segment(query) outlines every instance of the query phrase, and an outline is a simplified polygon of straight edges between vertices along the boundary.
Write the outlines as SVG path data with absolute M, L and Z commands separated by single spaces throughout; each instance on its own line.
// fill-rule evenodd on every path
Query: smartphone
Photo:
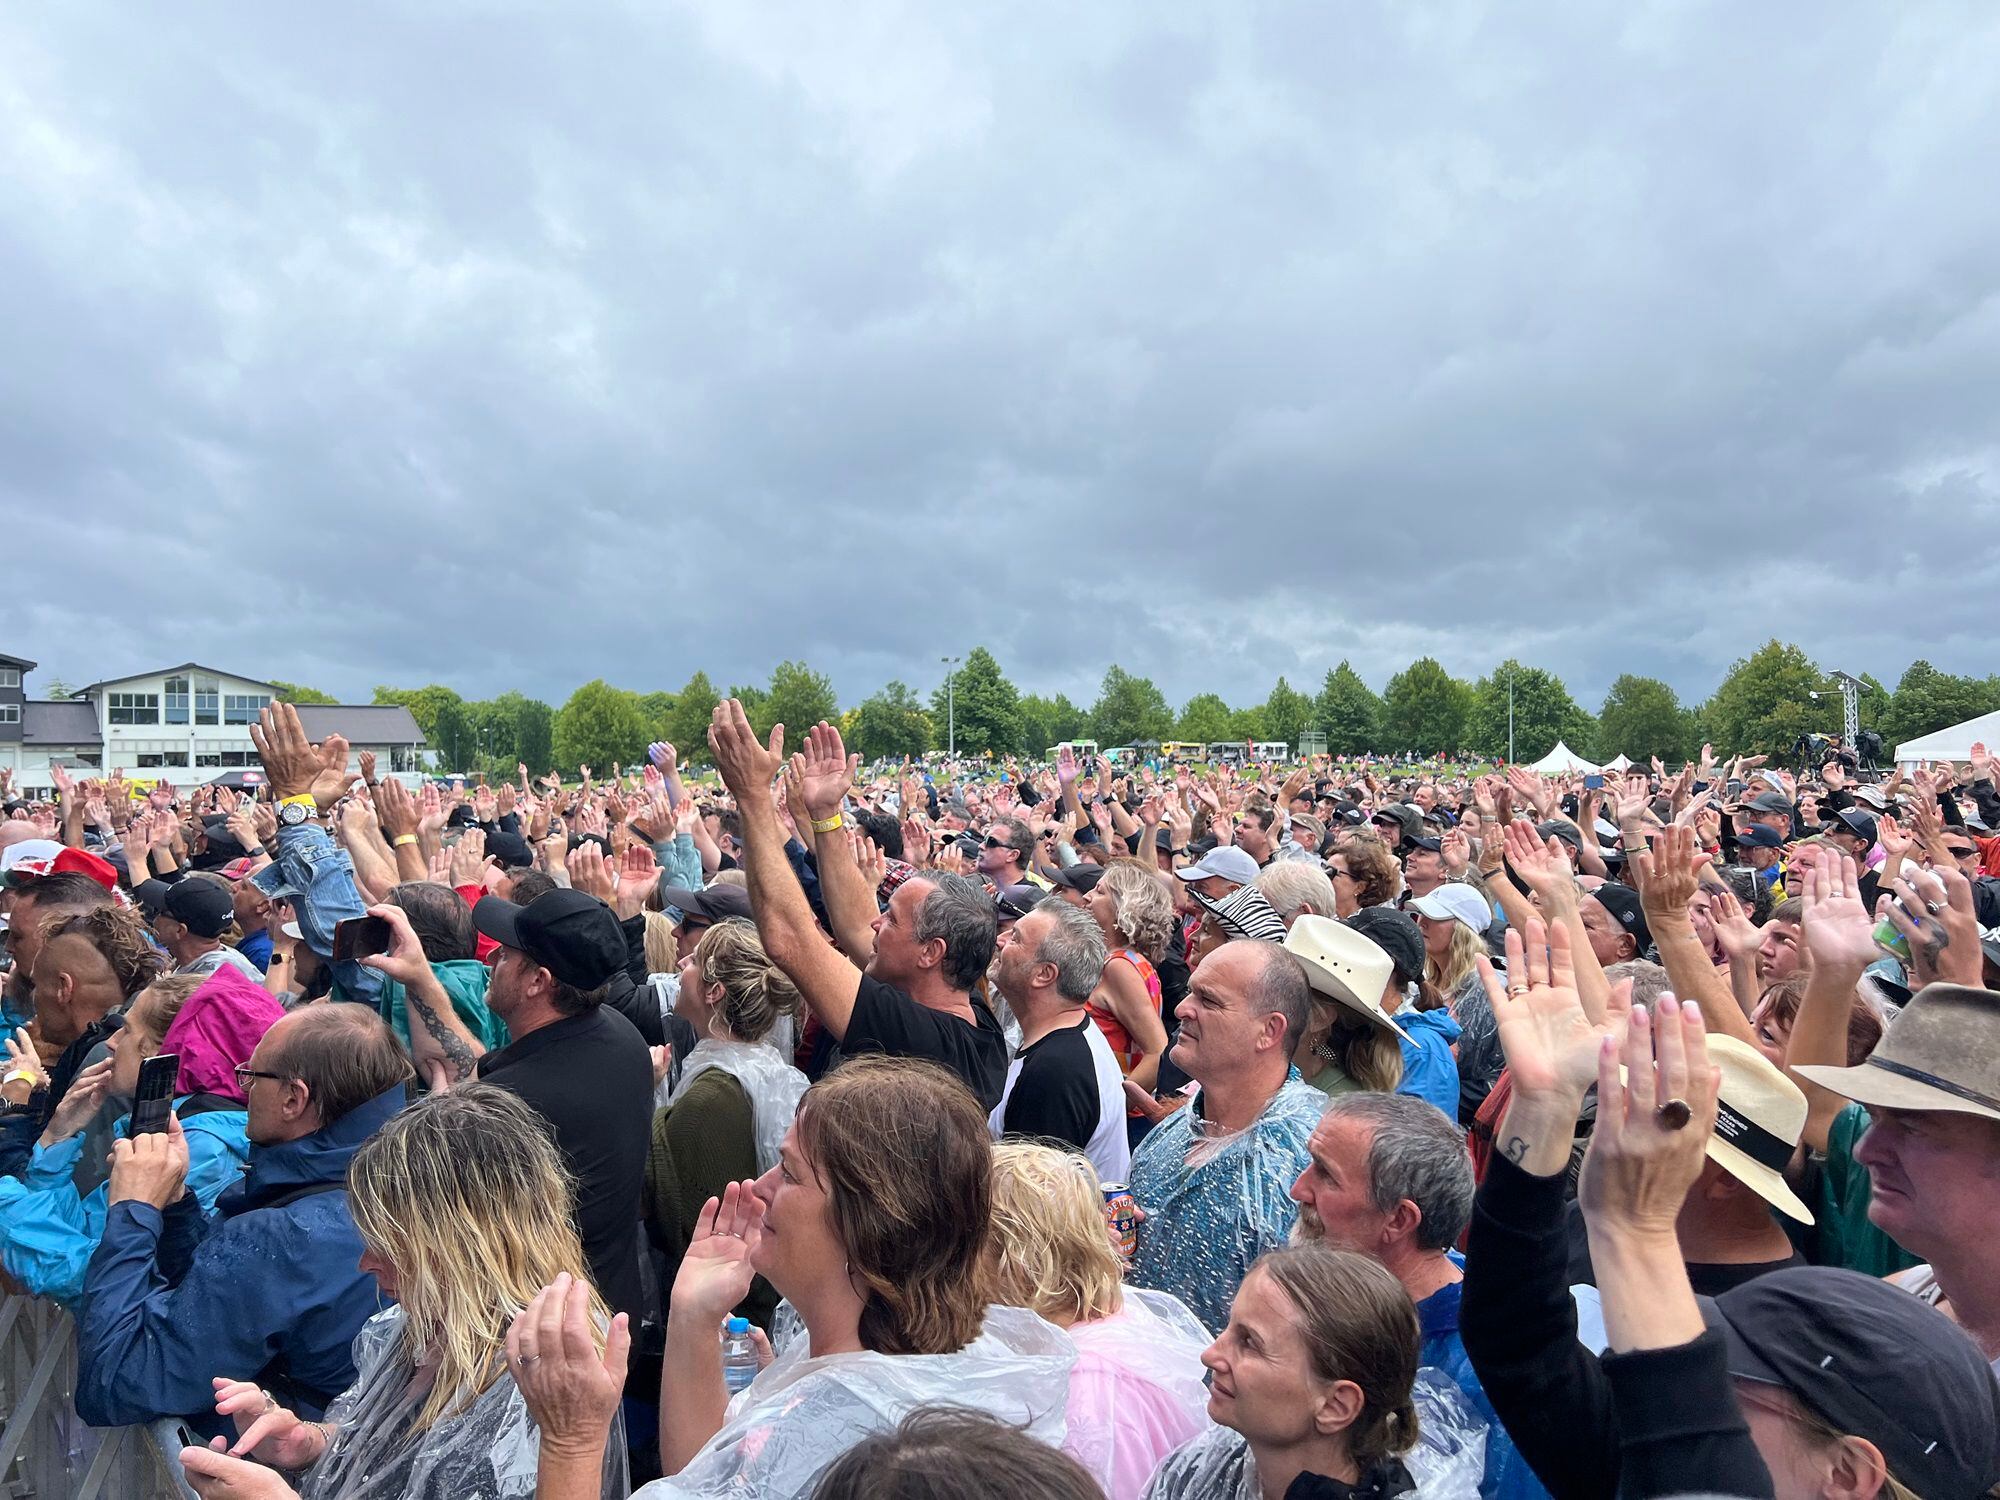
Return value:
M 141 1062 L 131 1115 L 130 1135 L 165 1132 L 179 1066 L 177 1054 L 158 1054 Z
M 365 916 L 335 923 L 331 958 L 336 963 L 356 960 L 386 953 L 391 943 L 391 928 L 386 918 Z
M 1605 784 L 1605 777 L 1599 773 L 1588 773 L 1583 779 L 1583 785 L 1585 789 L 1601 789 Z

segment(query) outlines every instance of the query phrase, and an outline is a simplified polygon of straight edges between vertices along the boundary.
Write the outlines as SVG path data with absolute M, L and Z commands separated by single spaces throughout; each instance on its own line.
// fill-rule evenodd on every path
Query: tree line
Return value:
M 1839 733 L 1842 712 L 1837 685 L 1799 646 L 1772 640 L 1734 664 L 1705 702 L 1684 704 L 1664 680 L 1620 675 L 1594 713 L 1577 702 L 1557 674 L 1510 659 L 1471 681 L 1453 676 L 1435 658 L 1420 658 L 1375 690 L 1345 660 L 1328 670 L 1314 694 L 1279 677 L 1261 703 L 1233 707 L 1216 692 L 1199 693 L 1176 709 L 1152 680 L 1111 664 L 1091 705 L 1019 690 L 986 646 L 971 649 L 953 676 L 926 696 L 896 680 L 843 711 L 830 680 L 801 661 L 780 662 L 767 684 L 730 685 L 726 694 L 699 670 L 677 691 L 636 692 L 598 680 L 583 684 L 558 708 L 513 691 L 488 700 L 467 700 L 447 686 L 377 687 L 373 701 L 408 706 L 443 768 L 511 777 L 518 762 L 536 772 L 637 764 L 651 740 L 671 741 L 690 763 L 705 760 L 708 717 L 723 695 L 741 698 L 760 735 L 778 721 L 796 727 L 826 719 L 840 724 L 850 746 L 872 761 L 944 749 L 951 731 L 960 752 L 1035 755 L 1067 739 L 1090 738 L 1105 747 L 1148 741 L 1282 741 L 1295 748 L 1306 734 L 1319 734 L 1333 755 L 1458 753 L 1496 760 L 1507 756 L 1511 682 L 1514 756 L 1525 763 L 1545 755 L 1559 740 L 1587 758 L 1681 761 L 1706 741 L 1726 752 L 1784 754 L 1803 732 Z M 1918 659 L 1891 688 L 1864 673 L 1859 723 L 1880 732 L 1887 746 L 2000 707 L 2000 678 L 1946 674 Z M 307 687 L 298 701 L 325 699 Z

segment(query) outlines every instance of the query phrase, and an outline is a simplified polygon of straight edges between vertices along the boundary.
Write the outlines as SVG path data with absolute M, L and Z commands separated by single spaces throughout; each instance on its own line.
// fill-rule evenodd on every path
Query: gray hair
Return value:
M 945 943 L 942 975 L 954 990 L 969 991 L 990 965 L 998 938 L 995 903 L 981 885 L 966 876 L 927 869 L 912 877 L 933 887 L 918 906 L 914 929 L 917 943 L 940 939 Z
M 1279 858 L 1258 874 L 1254 884 L 1281 917 L 1289 919 L 1299 915 L 1309 906 L 1314 913 L 1331 918 L 1336 915 L 1335 895 L 1330 879 L 1316 862 Z
M 1312 1006 L 1312 993 L 1304 967 L 1294 955 L 1276 942 L 1239 939 L 1230 945 L 1256 949 L 1262 961 L 1260 972 L 1250 988 L 1248 997 L 1250 1012 L 1255 1015 L 1280 1014 L 1285 1022 L 1284 1046 L 1287 1058 L 1293 1055 L 1310 1022 Z
M 1650 1009 L 1657 998 L 1672 991 L 1672 985 L 1665 968 L 1661 964 L 1633 958 L 1610 966 L 1604 970 L 1606 980 L 1613 984 L 1628 978 L 1633 981 L 1632 1004 Z
M 1415 1204 L 1422 1217 L 1414 1240 L 1420 1249 L 1439 1252 L 1455 1244 L 1470 1221 L 1475 1185 L 1464 1130 L 1430 1102 L 1405 1093 L 1358 1092 L 1334 1097 L 1321 1119 L 1351 1119 L 1369 1128 L 1368 1172 L 1370 1197 L 1378 1211 L 1389 1212 L 1405 1199 Z
M 1037 903 L 1031 913 L 1049 916 L 1053 922 L 1034 955 L 1035 962 L 1054 964 L 1057 970 L 1056 991 L 1066 999 L 1078 1004 L 1088 999 L 1098 985 L 1108 958 L 1108 947 L 1101 928 L 1089 912 L 1059 897 L 1048 897 Z

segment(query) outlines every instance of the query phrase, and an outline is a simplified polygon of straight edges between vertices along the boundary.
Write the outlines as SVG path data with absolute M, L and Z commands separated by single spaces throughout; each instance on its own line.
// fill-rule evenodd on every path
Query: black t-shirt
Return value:
M 1019 1052 L 1020 1071 L 1007 1095 L 1002 1120 L 1003 1134 L 1046 1138 L 1068 1142 L 1080 1151 L 1087 1150 L 1100 1124 L 1102 1104 L 1095 1063 L 1084 1029 L 1096 1024 L 1087 1014 L 1077 1025 L 1058 1028 Z
M 576 1185 L 576 1224 L 594 1281 L 612 1310 L 628 1312 L 636 1322 L 647 1314 L 639 1265 L 641 1196 L 653 1111 L 651 1058 L 644 1040 L 619 1011 L 600 1006 L 542 1027 L 479 1059 L 478 1077 L 516 1093 L 548 1121 Z
M 1690 1284 L 1697 1295 L 1712 1298 L 1770 1272 L 1807 1264 L 1795 1248 L 1787 1258 L 1767 1262 L 1747 1263 L 1687 1263 L 1686 1268 Z M 1590 1257 L 1585 1221 L 1580 1205 L 1573 1198 L 1565 1204 L 1565 1233 L 1569 1249 L 1569 1283 L 1596 1286 L 1594 1269 Z
M 843 1058 L 866 1052 L 928 1059 L 940 1063 L 961 1078 L 980 1101 L 982 1110 L 990 1113 L 1001 1099 L 1008 1063 L 1005 1035 L 993 1013 L 976 996 L 970 1000 L 977 1024 L 923 1006 L 903 992 L 864 973 L 860 979 L 853 1012 L 838 1050 Z

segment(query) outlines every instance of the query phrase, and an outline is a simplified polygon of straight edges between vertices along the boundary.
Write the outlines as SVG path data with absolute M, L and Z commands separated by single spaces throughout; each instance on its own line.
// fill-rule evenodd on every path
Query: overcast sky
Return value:
M 178 6 L 170 14 L 83 0 L 0 11 L 0 482 L 10 574 L 3 649 L 76 682 L 190 660 L 364 698 L 376 682 L 563 696 L 586 678 L 676 689 L 698 665 L 725 685 L 802 655 L 854 702 L 893 676 L 929 691 L 943 655 L 986 642 L 1019 686 L 1090 699 L 1108 660 L 1154 676 L 1176 703 L 1203 689 L 1255 703 L 1281 671 L 1308 688 L 1344 655 L 1375 685 L 1422 652 L 1470 678 L 1510 653 L 1556 670 L 1591 709 L 1621 670 L 1663 676 L 1692 698 L 1773 633 L 1835 667 L 1893 677 L 1911 657 L 1986 674 L 2000 578 L 2000 7 L 1989 4 L 1138 3 Z

